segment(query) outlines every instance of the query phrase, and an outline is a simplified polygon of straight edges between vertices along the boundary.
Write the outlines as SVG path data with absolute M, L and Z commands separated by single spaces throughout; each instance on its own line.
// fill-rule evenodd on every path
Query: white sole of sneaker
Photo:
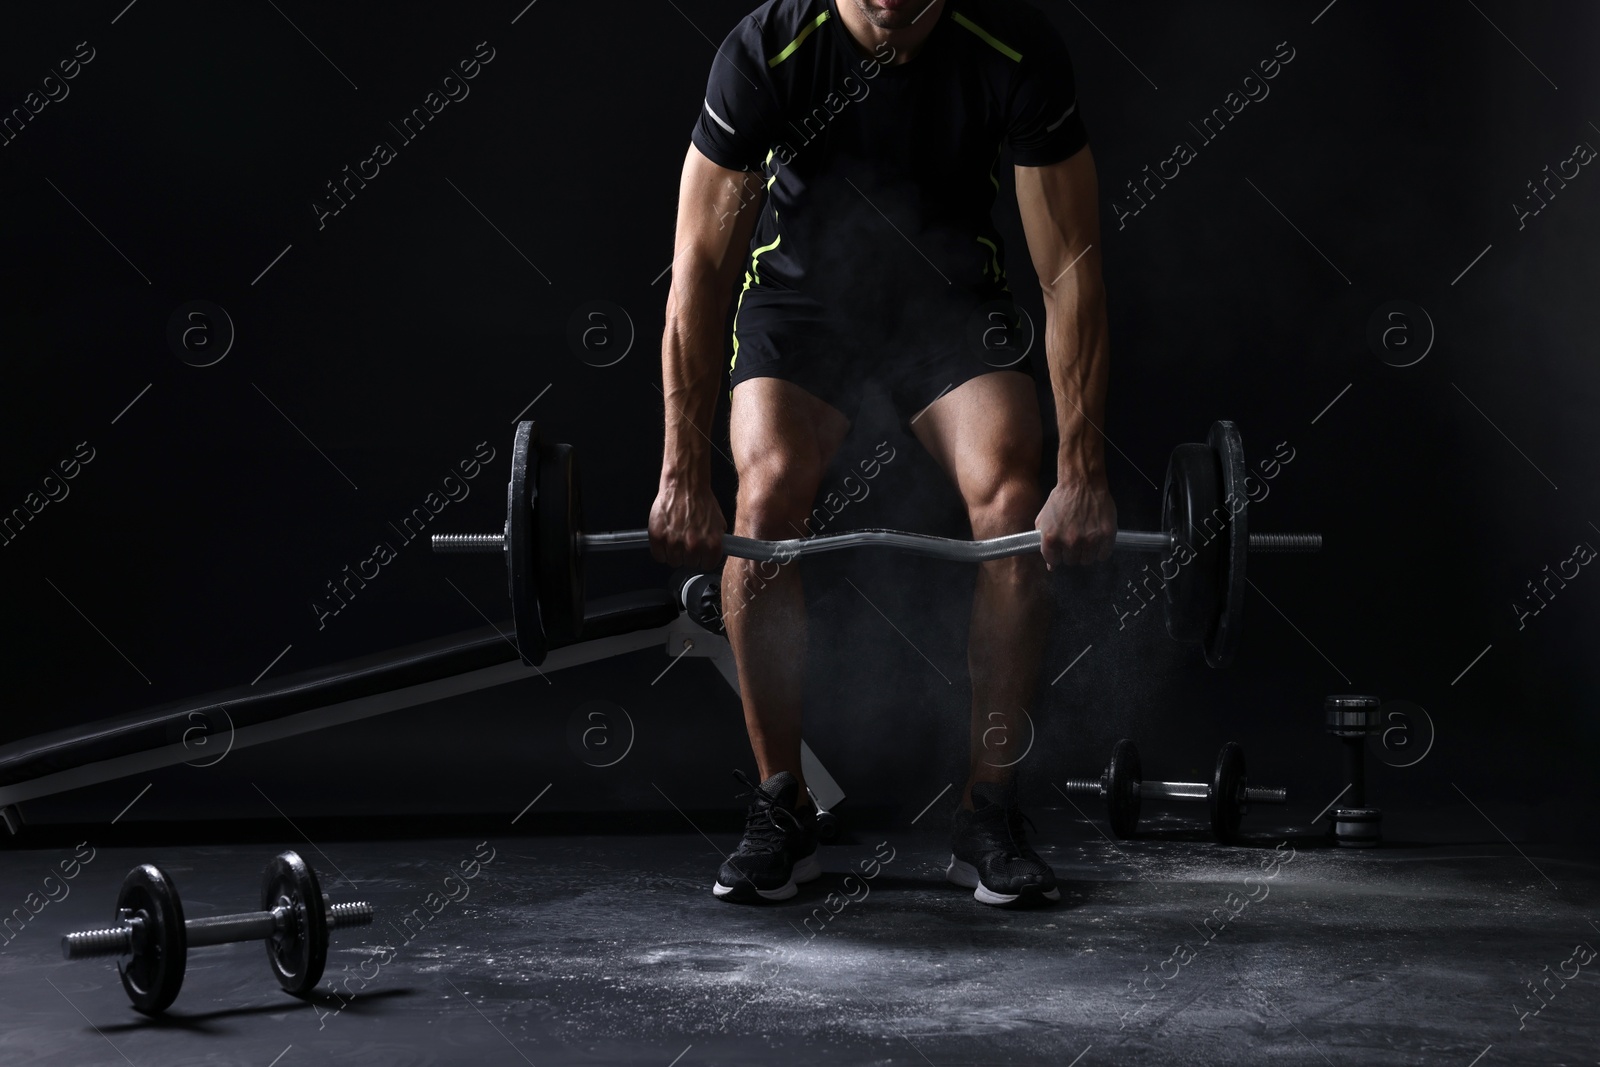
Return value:
M 984 886 L 976 868 L 952 855 L 946 871 L 947 880 L 962 887 L 974 890 L 974 898 L 984 904 L 999 906 L 1013 903 L 1024 896 L 1023 894 L 1004 894 L 995 892 Z M 1027 894 L 1030 899 L 1036 898 L 1057 902 L 1060 898 L 1059 889 L 1051 889 L 1041 894 Z
M 780 901 L 792 898 L 798 891 L 797 884 L 813 881 L 820 877 L 822 871 L 818 854 L 815 852 L 797 862 L 792 869 L 791 878 L 786 884 L 775 889 L 767 890 L 755 889 L 756 894 L 763 900 L 772 901 Z M 737 887 L 726 886 L 718 881 L 714 883 L 713 892 L 717 898 L 725 899 L 736 892 Z

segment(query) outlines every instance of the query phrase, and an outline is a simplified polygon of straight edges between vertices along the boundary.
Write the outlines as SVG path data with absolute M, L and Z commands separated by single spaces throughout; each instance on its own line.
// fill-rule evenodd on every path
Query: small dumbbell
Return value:
M 1209 802 L 1213 831 L 1219 842 L 1230 843 L 1236 840 L 1239 824 L 1249 802 L 1281 804 L 1287 801 L 1285 788 L 1249 787 L 1243 750 L 1239 744 L 1229 741 L 1220 751 L 1211 783 L 1148 781 L 1142 779 L 1142 770 L 1137 747 L 1131 739 L 1121 739 L 1115 745 L 1106 770 L 1100 779 L 1069 780 L 1063 787 L 1066 792 L 1088 794 L 1106 798 L 1111 829 L 1120 838 L 1129 838 L 1136 832 L 1142 799 L 1155 799 Z
M 1368 736 L 1378 731 L 1382 725 L 1381 701 L 1377 696 L 1357 695 L 1330 695 L 1324 701 L 1327 732 L 1342 741 L 1345 748 L 1347 775 L 1351 784 L 1340 798 L 1344 806 L 1330 809 L 1332 824 L 1330 832 L 1339 847 L 1374 847 L 1381 842 L 1381 809 L 1366 806 L 1366 745 Z
M 188 948 L 263 938 L 272 970 L 283 989 L 298 997 L 307 997 L 317 984 L 325 968 L 329 929 L 370 924 L 374 913 L 370 903 L 329 903 L 314 872 L 294 851 L 284 851 L 267 866 L 263 874 L 261 911 L 185 920 L 177 891 L 170 877 L 158 867 L 146 863 L 131 870 L 118 895 L 115 925 L 106 928 L 67 934 L 62 939 L 63 956 L 70 960 L 101 956 L 128 956 L 127 962 L 118 961 L 119 976 L 136 1010 L 149 1015 L 159 1014 L 173 1002 L 182 986 Z

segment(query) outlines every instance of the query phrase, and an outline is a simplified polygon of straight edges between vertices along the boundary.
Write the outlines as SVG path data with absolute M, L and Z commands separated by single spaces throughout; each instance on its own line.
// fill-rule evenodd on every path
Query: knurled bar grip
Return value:
M 723 550 L 730 556 L 753 560 L 780 561 L 856 547 L 883 547 L 956 562 L 981 562 L 1029 553 L 1040 548 L 1042 533 L 1037 530 L 982 540 L 969 541 L 891 530 L 863 530 L 818 537 L 771 541 L 728 535 L 722 537 Z M 1321 534 L 1257 533 L 1248 535 L 1251 552 L 1285 553 L 1315 553 L 1323 547 Z M 432 536 L 432 551 L 440 553 L 495 553 L 504 550 L 504 537 L 500 534 L 436 534 Z M 649 543 L 648 531 L 642 529 L 579 535 L 580 547 L 587 552 L 617 551 L 646 547 Z M 1174 548 L 1176 540 L 1166 533 L 1145 531 L 1117 531 L 1115 547 L 1128 551 L 1163 552 Z

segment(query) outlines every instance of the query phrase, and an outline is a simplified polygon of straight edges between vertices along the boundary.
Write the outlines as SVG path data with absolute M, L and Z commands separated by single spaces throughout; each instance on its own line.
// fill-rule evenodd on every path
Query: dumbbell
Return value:
M 1381 841 L 1381 809 L 1366 806 L 1366 744 L 1368 736 L 1378 731 L 1382 724 L 1381 699 L 1375 696 L 1361 695 L 1330 695 L 1324 701 L 1327 733 L 1343 741 L 1350 786 L 1341 797 L 1344 806 L 1331 809 L 1332 823 L 1330 832 L 1339 847 L 1376 847 Z
M 133 868 L 121 885 L 114 926 L 62 936 L 62 953 L 67 960 L 104 956 L 128 956 L 117 964 L 122 983 L 135 1009 L 150 1016 L 164 1011 L 176 998 L 184 977 L 188 948 L 263 938 L 274 976 L 285 991 L 306 998 L 319 982 L 326 963 L 329 929 L 370 924 L 374 912 L 369 902 L 330 904 L 313 869 L 293 850 L 277 855 L 263 872 L 261 911 L 185 920 L 176 887 L 166 873 L 150 863 Z
M 1118 838 L 1130 838 L 1136 832 L 1142 799 L 1208 801 L 1214 834 L 1221 843 L 1234 843 L 1240 823 L 1249 802 L 1280 804 L 1287 803 L 1286 788 L 1248 787 L 1245 759 L 1242 746 L 1232 741 L 1223 745 L 1219 753 L 1211 783 L 1144 781 L 1137 745 L 1128 738 L 1115 743 L 1108 766 L 1100 779 L 1068 780 L 1063 787 L 1066 792 L 1099 796 L 1106 799 L 1110 825 Z

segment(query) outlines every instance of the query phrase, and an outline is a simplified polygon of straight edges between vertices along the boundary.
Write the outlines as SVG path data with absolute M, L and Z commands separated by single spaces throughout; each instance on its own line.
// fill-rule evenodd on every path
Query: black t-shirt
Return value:
M 767 195 L 752 242 L 746 287 L 798 290 L 843 313 L 869 313 L 874 302 L 965 295 L 990 297 L 1006 290 L 1002 239 L 992 221 L 1002 146 L 1020 166 L 1041 166 L 1067 159 L 1087 144 L 1067 49 L 1049 21 L 1021 0 L 947 0 L 921 51 L 910 61 L 895 65 L 890 45 L 866 55 L 840 20 L 837 0 L 770 0 L 737 24 L 717 53 L 692 140 L 705 157 L 727 169 L 759 172 Z

